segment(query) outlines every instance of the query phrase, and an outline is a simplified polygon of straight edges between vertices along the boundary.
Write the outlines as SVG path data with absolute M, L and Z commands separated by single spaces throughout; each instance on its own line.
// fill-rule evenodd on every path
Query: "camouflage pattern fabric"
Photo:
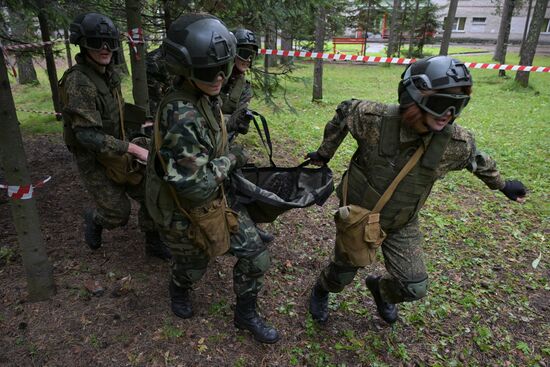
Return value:
M 189 207 L 199 206 L 215 196 L 221 183 L 227 178 L 232 164 L 228 156 L 214 157 L 217 147 L 217 142 L 222 138 L 220 133 L 214 135 L 208 127 L 207 121 L 191 103 L 184 101 L 175 101 L 167 104 L 161 113 L 159 127 L 161 136 L 163 137 L 160 152 L 167 164 L 167 174 L 163 179 L 174 187 L 179 195 Z M 220 112 L 218 99 L 210 102 L 213 113 L 219 120 L 213 123 L 219 124 Z
M 239 112 L 244 109 L 247 109 L 253 96 L 253 92 L 251 84 L 245 78 L 245 74 L 240 72 L 234 67 L 233 72 L 230 78 L 223 88 L 220 94 L 223 103 L 222 106 L 222 110 L 225 116 L 227 124 L 227 131 L 233 133 L 237 131 L 239 123 L 238 119 L 241 115 Z
M 264 275 L 270 265 L 270 256 L 265 246 L 259 237 L 252 221 L 245 209 L 232 207 L 239 213 L 239 233 L 232 235 L 230 249 L 228 253 L 238 258 L 233 270 L 233 283 L 234 291 L 237 296 L 256 296 L 263 286 Z M 181 213 L 175 212 L 171 226 L 160 231 L 164 243 L 168 245 L 172 254 L 171 271 L 173 281 L 179 286 L 185 288 L 191 288 L 193 284 L 199 281 L 205 273 L 210 259 L 205 252 L 195 247 L 186 235 L 189 222 Z
M 118 111 L 118 105 L 112 93 L 116 89 L 120 90 L 120 80 L 111 67 L 102 68 L 86 63 L 85 59 L 80 53 L 76 58 L 77 63 L 97 71 L 97 79 L 102 81 L 100 86 L 96 85 L 86 74 L 77 69 L 69 69 L 64 77 L 64 86 L 67 100 L 63 107 L 64 118 L 68 119 L 67 123 L 72 127 L 79 145 L 73 152 L 79 172 L 85 186 L 92 197 L 97 207 L 94 212 L 94 220 L 105 228 L 110 229 L 125 225 L 129 218 L 131 205 L 128 196 L 138 201 L 141 205 L 139 213 L 139 223 L 141 231 L 148 231 L 153 230 L 153 223 L 145 209 L 144 200 L 145 179 L 140 185 L 134 186 L 118 185 L 108 178 L 103 167 L 95 158 L 97 153 L 123 153 L 127 151 L 128 142 L 121 139 L 120 128 L 120 117 Z M 98 88 L 108 88 L 112 94 L 103 95 Z
M 381 246 L 387 272 L 380 281 L 381 293 L 387 302 L 396 303 L 415 300 L 418 296 L 410 293 L 410 284 L 424 288 L 419 294 L 423 296 L 427 287 L 427 274 L 422 258 L 423 254 L 421 246 L 422 236 L 418 227 L 417 216 L 404 226 L 389 231 L 388 236 Z M 381 133 L 381 124 L 384 116 L 389 109 L 388 105 L 375 102 L 358 100 L 343 101 L 339 106 L 333 118 L 325 127 L 323 140 L 317 152 L 323 156 L 331 159 L 349 131 L 358 145 L 358 159 L 368 156 L 374 149 L 378 150 Z M 451 139 L 435 171 L 434 181 L 442 177 L 450 171 L 467 169 L 479 178 L 491 189 L 500 189 L 504 187 L 504 181 L 496 167 L 496 162 L 490 157 L 477 149 L 473 136 L 469 131 L 454 122 Z M 346 263 L 336 250 L 333 261 L 321 272 L 320 282 L 328 291 L 339 292 L 353 280 L 358 268 Z M 402 126 L 399 139 L 402 146 L 421 137 L 412 129 Z M 355 188 L 350 186 L 350 190 L 359 190 L 362 188 Z M 425 140 L 430 139 L 429 135 L 421 138 Z M 369 162 L 361 162 L 366 167 Z
M 417 218 L 400 229 L 389 233 L 381 248 L 383 255 L 387 274 L 383 275 L 380 284 L 381 293 L 386 301 L 392 303 L 399 303 L 411 299 L 411 295 L 406 290 L 408 284 L 427 283 L 428 277 L 423 259 L 422 242 L 422 235 L 419 229 Z M 320 282 L 326 290 L 335 293 L 341 292 L 345 287 L 352 282 L 359 268 L 347 262 L 345 257 L 341 255 L 335 246 L 334 258 L 331 262 L 322 272 L 320 276 Z
M 120 185 L 115 183 L 109 179 L 105 172 L 105 168 L 95 160 L 93 156 L 80 154 L 75 156 L 80 175 L 87 190 L 91 196 L 96 206 L 93 214 L 94 222 L 107 229 L 112 229 L 126 225 L 129 219 L 131 211 L 131 203 L 128 197 L 137 201 L 140 205 L 138 213 L 138 221 L 139 227 L 142 232 L 154 231 L 155 227 L 153 222 L 148 213 L 145 206 L 145 180 L 142 180 L 139 185 L 134 186 L 130 185 Z
M 182 205 L 193 208 L 203 206 L 219 194 L 220 185 L 224 184 L 229 172 L 234 168 L 234 164 L 227 155 L 227 145 L 221 155 L 217 153 L 222 135 L 220 101 L 216 98 L 203 97 L 198 103 L 207 103 L 216 121 L 212 121 L 200 113 L 199 108 L 191 103 L 183 100 L 168 102 L 159 115 L 159 127 L 161 138 L 160 152 L 167 166 L 167 172 L 162 178 L 176 190 Z M 259 237 L 256 229 L 244 207 L 235 206 L 233 195 L 227 190 L 226 197 L 231 208 L 239 213 L 239 233 L 232 235 L 230 253 L 238 258 L 233 271 L 235 293 L 239 296 L 247 295 L 256 296 L 263 284 L 263 276 L 270 263 L 270 258 L 265 246 Z M 181 287 L 189 288 L 202 277 L 206 270 L 209 260 L 207 254 L 194 246 L 187 236 L 188 219 L 175 208 L 171 223 L 166 227 L 159 229 L 162 239 L 171 249 L 173 258 L 171 268 L 173 281 Z

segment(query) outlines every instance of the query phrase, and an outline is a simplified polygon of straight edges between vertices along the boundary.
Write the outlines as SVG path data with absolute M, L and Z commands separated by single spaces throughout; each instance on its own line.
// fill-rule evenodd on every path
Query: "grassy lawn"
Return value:
M 550 73 L 531 73 L 529 89 L 518 88 L 513 81 L 514 72 L 507 72 L 508 78 L 500 78 L 495 70 L 472 70 L 474 84 L 472 100 L 457 122 L 474 132 L 478 147 L 495 158 L 504 177 L 521 179 L 528 186 L 530 198 L 523 206 L 510 202 L 500 192 L 492 192 L 467 171 L 454 173 L 437 183 L 421 217 L 425 240 L 426 261 L 432 282 L 429 296 L 421 301 L 400 306 L 400 314 L 404 322 L 389 331 L 359 333 L 353 328 L 319 330 L 308 318 L 300 341 L 294 348 L 284 351 L 287 365 L 339 366 L 340 357 L 353 358 L 358 364 L 383 366 L 396 365 L 519 365 L 542 366 L 541 361 L 550 359 L 548 318 L 534 308 L 537 294 L 548 304 L 549 209 L 550 173 L 548 168 L 550 139 Z M 274 97 L 277 109 L 263 101 L 259 94 L 250 107 L 265 115 L 270 125 L 276 159 L 299 163 L 306 152 L 315 150 L 321 141 L 324 127 L 341 101 L 352 98 L 367 99 L 394 104 L 397 99 L 397 85 L 404 67 L 397 65 L 361 65 L 325 63 L 323 102 L 311 103 L 312 62 L 297 61 L 292 80 L 281 81 L 287 93 L 277 92 Z M 362 300 L 369 297 L 358 276 L 350 288 L 331 303 L 331 310 L 351 320 L 372 315 L 372 309 L 364 305 Z M 40 86 L 24 87 L 12 85 L 17 108 L 52 111 L 48 82 L 43 70 L 39 70 Z M 17 112 L 22 128 L 27 134 L 61 133 L 61 124 L 51 116 Z M 355 142 L 349 136 L 340 147 L 330 165 L 338 182 L 355 148 Z M 259 148 L 259 139 L 251 133 L 241 138 L 250 149 Z M 490 62 L 491 55 L 469 55 L 460 59 L 471 62 Z M 535 57 L 533 65 L 550 66 L 550 56 Z M 124 96 L 131 102 L 130 79 L 124 81 Z M 506 63 L 518 63 L 518 54 L 509 54 Z M 540 253 L 543 259 L 535 270 L 531 264 Z M 329 254 L 320 250 L 310 255 L 325 258 Z M 291 290 L 282 288 L 281 296 L 286 298 Z M 330 225 L 330 214 L 326 213 L 322 219 Z M 285 309 L 282 317 L 295 317 Z M 295 111 L 290 111 L 285 104 L 285 98 Z M 296 253 L 303 252 L 297 243 Z

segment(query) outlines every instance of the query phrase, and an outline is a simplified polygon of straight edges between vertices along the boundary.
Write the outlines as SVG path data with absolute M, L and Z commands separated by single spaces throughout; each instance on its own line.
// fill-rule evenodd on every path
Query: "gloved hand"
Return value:
M 520 202 L 521 203 L 525 201 L 525 197 L 527 193 L 525 187 L 521 181 L 515 180 L 506 180 L 504 188 L 500 190 L 503 194 L 511 200 Z
M 247 162 L 249 158 L 245 151 L 244 150 L 241 145 L 234 145 L 230 147 L 229 153 L 228 155 L 231 161 L 233 169 L 237 169 L 243 167 Z
M 326 158 L 319 154 L 318 151 L 314 151 L 316 152 L 311 152 L 307 153 L 305 157 L 306 159 L 310 159 L 312 164 L 319 166 L 322 166 L 327 164 L 330 160 L 329 158 Z
M 231 115 L 231 120 L 229 123 L 229 130 L 233 130 L 240 134 L 244 134 L 248 133 L 248 130 L 250 126 L 250 122 L 255 117 L 248 109 L 243 109 L 238 111 Z

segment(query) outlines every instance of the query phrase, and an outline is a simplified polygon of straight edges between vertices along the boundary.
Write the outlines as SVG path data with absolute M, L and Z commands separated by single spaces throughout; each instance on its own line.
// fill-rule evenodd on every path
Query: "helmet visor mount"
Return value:
M 88 49 L 98 51 L 104 48 L 110 51 L 117 51 L 119 47 L 119 43 L 118 39 L 110 38 L 91 37 L 89 38 L 83 38 L 84 42 L 83 42 L 82 46 Z
M 227 79 L 231 74 L 233 67 L 233 61 L 223 64 L 215 66 L 202 68 L 192 68 L 190 79 L 211 85 L 216 84 L 218 76 L 222 76 L 223 79 Z

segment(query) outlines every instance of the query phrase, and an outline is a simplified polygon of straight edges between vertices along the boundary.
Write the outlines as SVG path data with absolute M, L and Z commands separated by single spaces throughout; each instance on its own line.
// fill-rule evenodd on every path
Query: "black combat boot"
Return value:
M 93 210 L 87 210 L 84 215 L 84 219 L 85 229 L 84 228 L 85 241 L 91 250 L 96 250 L 100 248 L 102 244 L 102 233 L 103 227 L 95 222 L 93 215 Z
M 191 292 L 186 288 L 182 288 L 178 286 L 172 281 L 170 281 L 169 290 L 171 301 L 171 308 L 174 314 L 179 317 L 185 319 L 193 317 L 193 312 L 191 300 L 189 292 Z
M 328 307 L 329 299 L 329 292 L 324 289 L 318 281 L 312 289 L 309 301 L 309 311 L 314 321 L 320 324 L 324 324 L 328 321 L 329 313 Z
M 382 298 L 379 287 L 380 276 L 376 277 L 376 276 L 369 275 L 366 279 L 366 285 L 370 291 L 374 298 L 377 308 L 379 314 L 382 319 L 388 323 L 391 324 L 395 323 L 398 317 L 397 306 L 393 304 L 385 302 Z
M 163 260 L 171 260 L 171 255 L 170 251 L 166 245 L 161 239 L 157 231 L 146 231 L 145 234 L 146 245 L 145 248 L 147 255 L 159 258 Z
M 272 344 L 276 342 L 280 339 L 280 336 L 276 329 L 270 326 L 266 325 L 256 311 L 256 297 L 237 297 L 237 302 L 234 317 L 234 324 L 237 328 L 250 331 L 253 335 L 255 340 L 262 343 Z

